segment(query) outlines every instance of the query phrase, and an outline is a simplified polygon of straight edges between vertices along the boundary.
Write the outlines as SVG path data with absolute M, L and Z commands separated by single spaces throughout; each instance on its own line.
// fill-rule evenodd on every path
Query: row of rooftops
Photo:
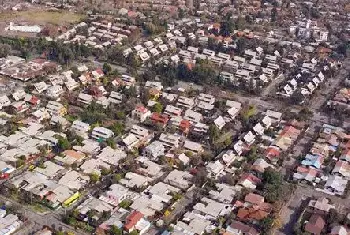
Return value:
M 298 181 L 303 180 L 310 183 L 317 188 L 319 183 L 326 182 L 322 189 L 327 193 L 334 195 L 343 195 L 350 175 L 349 155 L 349 137 L 343 129 L 326 124 L 324 124 L 321 129 L 319 136 L 313 143 L 309 152 L 301 161 L 294 174 L 294 179 Z M 323 172 L 325 167 L 324 162 L 328 159 L 334 162 L 334 167 L 330 173 Z M 341 152 L 340 156 L 335 157 L 335 153 L 339 149 Z

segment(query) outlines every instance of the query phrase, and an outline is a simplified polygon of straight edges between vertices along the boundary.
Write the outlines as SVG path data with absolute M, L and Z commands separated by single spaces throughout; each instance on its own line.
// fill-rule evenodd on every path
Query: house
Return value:
M 213 162 L 209 162 L 206 167 L 206 168 L 208 172 L 211 176 L 216 178 L 222 175 L 223 175 L 225 167 L 221 162 L 217 160 L 218 161 Z
M 72 123 L 71 129 L 79 135 L 83 137 L 86 137 L 87 139 L 87 134 L 90 129 L 90 125 L 79 120 L 77 120 L 73 121 L 73 125 Z
M 12 94 L 12 96 L 16 102 L 17 101 L 24 99 L 26 94 L 24 90 L 22 89 L 18 89 Z
M 151 116 L 151 112 L 145 107 L 142 105 L 138 105 L 132 112 L 131 114 L 132 118 L 138 120 L 140 122 L 144 122 L 147 118 Z
M 216 220 L 220 215 L 222 216 L 226 214 L 229 214 L 230 210 L 230 205 L 214 201 L 214 200 L 205 197 L 201 199 L 201 202 L 197 203 L 193 208 L 193 213 L 196 213 L 200 215 L 205 216 L 206 219 L 212 220 Z
M 47 90 L 48 89 L 48 85 L 44 82 L 37 82 L 39 83 L 35 83 L 34 86 L 36 91 L 40 94 Z
M 208 220 L 203 216 L 201 216 L 195 213 L 189 212 L 187 212 L 184 216 L 183 221 L 178 221 L 174 226 L 174 233 L 177 234 L 204 234 L 204 232 L 209 232 L 210 230 L 209 229 L 212 222 Z
M 184 145 L 185 146 L 183 146 L 185 150 L 190 151 L 196 154 L 198 154 L 204 151 L 204 150 L 201 144 L 199 144 L 199 143 L 187 140 L 185 140 Z
M 315 212 L 313 213 L 323 214 L 325 214 L 324 215 L 328 213 L 330 209 L 335 209 L 335 206 L 331 204 L 330 205 L 330 200 L 326 198 L 319 198 L 316 200 L 310 200 L 308 206 L 310 208 Z
M 193 98 L 189 98 L 184 96 L 180 96 L 178 97 L 177 106 L 182 107 L 188 109 L 190 109 L 194 107 L 195 103 L 194 99 Z
M 250 173 L 243 173 L 240 178 L 238 182 L 238 184 L 246 188 L 250 189 L 254 189 L 258 186 L 257 185 L 261 183 L 261 180 L 252 174 Z
M 99 197 L 99 199 L 113 206 L 118 206 L 118 204 L 124 200 L 133 200 L 140 196 L 138 194 L 119 184 L 112 184 L 107 191 Z
M 345 226 L 341 225 L 337 225 L 333 227 L 331 231 L 330 235 L 347 235 L 349 234 L 348 230 Z
M 62 116 L 66 115 L 67 111 L 67 110 L 64 106 L 64 105 L 56 101 L 49 101 L 46 106 L 46 110 L 48 111 L 51 116 Z
M 262 158 L 257 158 L 259 159 L 256 159 L 254 163 L 252 165 L 252 170 L 255 170 L 257 172 L 262 173 L 264 172 L 266 168 L 271 167 L 273 166 L 268 163 Z
M 162 133 L 159 138 L 158 140 L 163 144 L 165 148 L 169 149 L 174 148 L 178 148 L 182 140 L 181 136 L 177 135 L 175 135 L 168 133 L 167 134 L 163 133 Z
M 279 158 L 281 154 L 281 149 L 276 146 L 269 146 L 266 150 L 265 152 L 265 156 L 271 163 L 276 164 L 280 158 Z
M 214 123 L 216 127 L 220 130 L 224 127 L 226 123 L 223 117 L 221 116 L 220 116 L 214 120 Z
M 316 179 L 318 172 L 316 169 L 311 168 L 307 168 L 303 166 L 298 166 L 300 167 L 297 167 L 296 173 L 293 174 L 294 181 L 295 180 L 305 180 L 310 182 L 314 182 Z
M 190 180 L 192 179 L 192 175 L 189 173 L 184 171 L 180 171 L 175 169 L 176 170 L 171 171 L 168 175 L 164 180 L 164 183 L 166 183 L 178 188 L 185 190 L 188 189 L 191 185 L 192 184 Z
M 2 108 L 10 105 L 11 103 L 10 99 L 5 95 L 1 96 L 0 97 L 0 108 Z
M 334 175 L 330 175 L 324 187 L 325 189 L 331 193 L 333 193 L 336 195 L 343 195 L 345 191 L 348 181 L 340 176 Z
M 76 151 L 72 150 L 65 150 L 63 153 L 63 157 L 59 156 L 56 156 L 55 159 L 57 161 L 68 165 L 72 165 L 74 163 L 78 163 L 82 162 L 85 156 L 83 153 L 80 153 Z
M 46 91 L 47 95 L 52 98 L 58 98 L 62 93 L 63 95 L 64 91 L 62 87 L 63 86 L 57 85 L 56 85 L 49 87 Z
M 164 128 L 167 124 L 169 120 L 169 116 L 165 114 L 160 114 L 155 112 L 154 114 L 153 112 L 150 118 L 153 123 L 154 124 L 159 125 Z
M 102 127 L 95 127 L 92 131 L 92 135 L 91 133 L 92 138 L 96 139 L 97 140 L 101 140 L 99 139 L 105 140 L 110 138 L 114 136 L 114 132 L 109 129 Z
M 203 115 L 201 113 L 193 111 L 194 110 L 188 109 L 187 109 L 184 114 L 184 119 L 189 120 L 191 124 L 195 124 L 201 122 L 203 118 Z
M 213 109 L 214 109 L 215 97 L 211 95 L 202 93 L 201 92 L 197 98 L 197 108 L 201 109 L 205 111 L 209 111 Z
M 121 104 L 123 101 L 123 95 L 120 93 L 113 91 L 112 91 L 109 96 L 108 98 L 108 102 L 114 104 Z
M 167 105 L 164 111 L 164 113 L 170 116 L 181 116 L 182 113 L 182 109 L 174 106 L 172 105 Z
M 226 232 L 230 233 L 228 234 L 241 235 L 259 235 L 258 231 L 254 228 L 241 222 L 237 221 L 233 221 L 226 229 Z
M 124 229 L 129 233 L 133 231 L 134 230 L 138 230 L 139 232 L 139 234 L 145 234 L 150 227 L 152 225 L 148 221 L 144 219 L 144 215 L 140 212 L 138 211 L 134 211 L 130 214 L 129 214 L 124 225 Z
M 243 139 L 246 144 L 250 146 L 251 145 L 255 142 L 255 136 L 250 130 L 248 133 L 244 135 Z
M 189 121 L 178 116 L 173 116 L 170 120 L 170 125 L 174 126 L 178 130 L 187 135 L 189 133 L 191 125 Z
M 216 190 L 210 190 L 209 193 L 209 197 L 213 199 L 214 200 L 224 203 L 230 204 L 236 195 L 240 193 L 241 189 L 241 187 L 239 186 L 232 186 L 230 185 L 217 183 L 216 185 L 215 183 Z
M 310 218 L 308 222 L 305 225 L 304 230 L 309 233 L 312 234 L 316 235 L 320 235 L 326 224 L 325 220 L 322 217 L 322 216 L 315 214 L 313 214 Z
M 92 95 L 87 94 L 83 93 L 81 93 L 78 95 L 78 99 L 77 101 L 83 104 L 90 105 L 93 100 L 93 99 Z
M 157 159 L 161 156 L 164 156 L 165 152 L 165 150 L 164 146 L 161 142 L 157 141 L 154 141 L 149 145 L 144 148 L 143 153 L 144 156 L 150 159 L 154 159 L 153 160 Z
M 282 113 L 280 112 L 273 111 L 271 110 L 267 110 L 266 112 L 266 116 L 270 117 L 272 121 L 272 123 L 278 123 L 280 122 L 282 117 Z
M 132 187 L 141 188 L 147 186 L 148 184 L 151 180 L 149 177 L 146 177 L 132 172 L 128 172 L 123 179 L 120 180 L 120 184 L 124 185 L 129 188 L 134 188 Z
M 149 196 L 150 195 L 163 203 L 170 203 L 173 197 L 172 194 L 175 193 L 180 193 L 180 189 L 174 187 L 170 185 L 166 184 L 162 182 L 159 182 L 145 190 Z
M 324 157 L 319 155 L 306 154 L 305 158 L 301 163 L 302 165 L 317 168 L 315 169 L 320 169 L 323 163 L 324 159 Z M 339 168 L 338 170 L 340 170 L 340 166 Z M 337 171 L 337 169 L 335 170 Z
M 350 177 L 350 163 L 349 163 L 345 161 L 337 161 L 334 168 L 333 169 L 332 174 L 334 174 L 342 176 L 347 179 L 349 179 Z

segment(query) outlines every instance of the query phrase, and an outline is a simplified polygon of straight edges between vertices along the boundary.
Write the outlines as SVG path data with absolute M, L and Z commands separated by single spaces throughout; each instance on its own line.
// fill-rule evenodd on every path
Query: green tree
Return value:
M 275 7 L 273 7 L 271 11 L 271 22 L 276 22 L 277 18 L 277 8 Z
M 124 177 L 120 174 L 118 173 L 113 176 L 113 181 L 116 182 L 118 182 Z
M 132 201 L 127 199 L 124 200 L 119 203 L 119 207 L 126 209 L 128 209 L 132 203 Z
M 110 234 L 113 235 L 122 235 L 123 233 L 123 231 L 121 229 L 114 225 L 112 225 L 109 231 Z
M 114 138 L 108 138 L 106 141 L 107 145 L 113 149 L 117 148 L 116 147 L 116 145 L 114 139 Z
M 92 173 L 91 175 L 90 173 L 90 179 L 92 183 L 97 183 L 100 179 L 100 175 L 96 173 Z
M 218 139 L 220 135 L 220 131 L 218 127 L 214 124 L 213 124 L 209 126 L 209 137 L 211 142 L 213 143 Z
M 267 217 L 261 220 L 259 224 L 261 228 L 262 234 L 266 235 L 269 234 L 269 233 L 273 226 L 274 220 L 271 216 Z
M 275 202 L 279 200 L 283 197 L 283 193 L 284 188 L 283 179 L 281 173 L 269 167 L 270 168 L 265 169 L 264 173 L 263 174 L 263 181 L 262 179 L 263 187 L 263 195 L 267 201 L 271 203 Z
M 152 107 L 152 111 L 157 113 L 161 113 L 163 109 L 163 105 L 160 103 L 158 102 Z
M 11 50 L 11 46 L 10 46 L 6 44 L 2 44 L 1 42 L 0 47 L 0 58 L 3 57 L 4 57 L 8 56 Z
M 104 63 L 103 66 L 103 72 L 108 75 L 108 73 L 109 75 L 112 70 L 112 68 L 110 64 L 106 63 Z
M 246 39 L 244 37 L 240 37 L 237 41 L 236 44 L 237 48 L 236 49 L 239 54 L 241 54 L 245 51 L 246 47 Z
M 117 136 L 122 135 L 124 132 L 124 128 L 125 128 L 123 124 L 124 123 L 118 122 L 117 122 L 113 124 L 111 128 L 111 129 L 114 133 Z
M 130 235 L 139 235 L 139 232 L 137 230 L 133 230 L 133 231 L 128 234 Z
M 66 150 L 71 148 L 71 144 L 70 143 L 67 139 L 60 136 L 59 135 L 58 141 L 58 145 L 57 143 L 58 147 L 62 150 Z

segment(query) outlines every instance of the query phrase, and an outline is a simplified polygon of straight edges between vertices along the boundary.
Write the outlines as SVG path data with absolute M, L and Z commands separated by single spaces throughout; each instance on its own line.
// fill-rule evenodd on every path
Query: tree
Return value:
M 119 122 L 115 122 L 117 123 L 114 123 L 112 127 L 111 128 L 111 129 L 114 133 L 117 137 L 118 136 L 124 133 L 124 128 L 125 128 L 123 124 L 124 123 Z
M 275 7 L 273 7 L 271 11 L 271 22 L 276 22 L 277 18 L 277 8 Z
M 3 57 L 4 57 L 8 56 L 11 50 L 11 47 L 9 45 L 5 44 L 0 44 L 0 58 Z
M 152 111 L 157 113 L 161 113 L 163 109 L 163 105 L 161 103 L 157 102 L 154 106 L 153 104 Z
M 123 231 L 121 229 L 114 225 L 112 225 L 109 231 L 110 234 L 113 235 L 122 235 L 123 233 Z
M 127 199 L 126 199 L 122 201 L 121 201 L 118 206 L 125 209 L 128 209 L 132 203 L 132 201 Z
M 240 37 L 237 41 L 236 44 L 237 48 L 236 49 L 239 54 L 241 54 L 245 51 L 246 47 L 246 39 L 244 37 Z
M 116 118 L 119 120 L 125 120 L 126 116 L 125 112 L 123 111 L 117 111 L 116 114 Z
M 100 179 L 100 175 L 96 173 L 92 173 L 91 175 L 90 173 L 90 179 L 92 183 L 97 183 Z
M 271 216 L 265 218 L 260 221 L 260 225 L 262 233 L 263 234 L 269 234 L 269 232 L 272 228 L 273 226 L 274 220 Z
M 71 144 L 70 143 L 67 139 L 60 136 L 59 136 L 57 145 L 58 145 L 59 148 L 64 151 L 65 150 L 69 149 L 71 148 Z
M 113 181 L 116 182 L 118 182 L 124 177 L 120 174 L 118 173 L 113 176 Z
M 110 64 L 106 63 L 104 63 L 103 66 L 103 70 L 104 74 L 108 74 L 106 75 L 110 74 L 110 73 L 112 70 L 112 68 Z
M 113 138 L 108 138 L 106 141 L 107 145 L 113 149 L 117 148 L 116 147 L 115 142 Z
M 210 124 L 209 131 L 209 137 L 211 142 L 213 143 L 218 139 L 220 135 L 220 131 L 218 127 L 214 124 L 212 124 L 211 126 Z
M 133 231 L 128 234 L 130 235 L 139 235 L 139 232 L 138 231 L 134 229 Z
M 282 177 L 281 173 L 269 167 L 270 168 L 265 169 L 264 173 L 263 174 L 263 181 L 262 179 L 263 185 L 263 195 L 268 202 L 272 203 L 277 201 L 281 199 L 283 195 L 283 188 L 284 186 Z

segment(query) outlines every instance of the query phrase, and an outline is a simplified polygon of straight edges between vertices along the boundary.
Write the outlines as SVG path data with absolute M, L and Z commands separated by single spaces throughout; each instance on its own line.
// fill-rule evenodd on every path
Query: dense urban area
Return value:
M 1 0 L 0 7 L 0 235 L 83 235 L 87 234 L 108 235 L 136 234 L 153 235 L 326 235 L 350 235 L 350 0 L 59 0 L 50 2 L 43 0 Z

